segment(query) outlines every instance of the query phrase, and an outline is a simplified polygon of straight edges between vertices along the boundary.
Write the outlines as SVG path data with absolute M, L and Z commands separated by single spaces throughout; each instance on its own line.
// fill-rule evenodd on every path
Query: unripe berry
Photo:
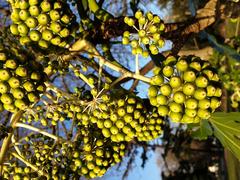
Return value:
M 185 114 L 184 114 L 182 118 L 181 123 L 193 123 L 194 122 L 194 118 L 189 116 Z
M 180 77 L 176 76 L 172 76 L 174 77 L 171 77 L 169 83 L 172 88 L 178 88 L 182 85 L 182 81 Z
M 158 107 L 158 114 L 161 116 L 167 116 L 169 111 L 168 106 L 162 106 L 162 105 Z
M 170 85 L 166 84 L 160 87 L 160 91 L 162 95 L 168 96 L 172 93 L 172 89 Z
M 202 67 L 201 68 L 201 64 L 199 62 L 195 61 L 196 62 L 191 62 L 189 66 L 194 69 L 200 72 Z
M 220 108 L 221 102 L 222 101 L 217 100 L 219 99 L 214 97 L 212 98 L 211 99 L 211 105 L 210 106 L 212 110 L 214 110 L 218 108 L 219 106 Z
M 201 118 L 205 119 L 209 119 L 210 117 L 210 112 L 207 110 L 202 109 L 198 109 L 197 115 Z
M 173 99 L 176 103 L 181 104 L 185 102 L 186 97 L 184 93 L 180 91 L 179 91 L 175 93 L 174 92 Z
M 156 97 L 158 93 L 158 90 L 156 86 L 150 86 L 148 90 L 148 96 L 151 97 Z
M 195 117 L 197 114 L 197 110 L 193 109 L 185 109 L 185 112 L 187 116 L 191 117 Z
M 183 78 L 186 82 L 191 82 L 195 81 L 196 77 L 196 74 L 192 71 L 186 71 L 185 73 L 184 71 Z
M 51 3 L 46 0 L 42 1 L 42 3 L 40 5 L 41 8 L 43 12 L 47 12 L 51 10 Z
M 47 25 L 49 22 L 49 16 L 46 14 L 39 14 L 37 18 L 38 19 L 38 23 L 41 25 Z
M 194 94 L 194 96 L 197 100 L 201 100 L 205 98 L 207 95 L 205 90 L 203 89 L 197 89 Z
M 142 17 L 143 15 L 143 14 L 139 9 L 135 14 L 135 18 L 138 19 Z
M 163 76 L 159 75 L 156 75 L 152 77 L 150 83 L 153 85 L 161 85 L 164 81 L 164 80 Z
M 19 13 L 19 15 L 20 19 L 24 21 L 27 20 L 30 15 L 28 11 L 26 10 L 21 10 Z
M 207 87 L 208 83 L 208 82 L 207 78 L 203 76 L 200 76 L 196 78 L 195 82 L 197 87 L 203 88 Z
M 180 113 L 170 112 L 169 117 L 171 118 L 172 122 L 180 122 L 180 121 L 182 118 L 182 114 Z
M 183 60 L 179 60 L 176 64 L 177 71 L 178 70 L 183 72 L 187 70 L 188 66 L 188 64 L 186 60 L 182 59 Z
M 172 76 L 174 72 L 173 68 L 170 66 L 165 66 L 162 71 L 165 76 L 168 77 Z
M 34 18 L 32 17 L 28 17 L 30 18 L 27 18 L 26 22 L 25 20 L 26 25 L 30 28 L 34 28 L 38 25 L 38 21 Z
M 165 96 L 161 94 L 157 96 L 156 101 L 157 99 L 157 104 L 162 105 L 167 105 L 168 100 L 167 96 Z
M 172 112 L 176 112 L 177 113 L 182 111 L 182 106 L 179 104 L 175 102 L 171 102 L 169 105 L 170 109 Z
M 194 94 L 195 92 L 195 86 L 191 83 L 186 83 L 185 85 L 184 83 L 183 89 L 183 93 L 188 96 L 190 96 Z
M 198 105 L 198 101 L 192 98 L 190 98 L 186 100 L 185 104 L 186 108 L 191 109 L 196 109 Z
M 18 32 L 19 32 L 21 36 L 26 35 L 28 33 L 29 29 L 26 24 L 22 23 L 23 24 L 19 24 L 18 27 Z
M 208 109 L 209 108 L 211 103 L 210 104 L 210 100 L 209 100 L 205 98 L 205 99 L 200 100 L 198 106 L 199 108 L 204 109 Z
M 40 14 L 40 10 L 39 10 L 38 6 L 32 6 L 29 8 L 29 12 L 31 16 L 35 16 L 35 17 L 39 15 Z

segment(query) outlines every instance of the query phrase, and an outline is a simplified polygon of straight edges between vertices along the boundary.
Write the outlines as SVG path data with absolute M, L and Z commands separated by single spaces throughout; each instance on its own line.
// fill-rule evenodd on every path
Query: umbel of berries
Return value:
M 42 67 L 29 57 L 27 62 L 26 59 L 21 59 L 7 48 L 3 47 L 0 49 L 0 110 L 6 110 L 11 112 L 15 112 L 19 109 L 23 110 L 33 103 L 36 103 L 39 98 L 39 95 L 44 92 L 45 88 L 44 82 L 45 76 L 41 71 Z
M 192 56 L 182 57 L 176 58 L 170 55 L 162 64 L 162 68 L 154 68 L 154 75 L 151 80 L 151 84 L 149 88 L 148 93 L 150 99 L 150 103 L 158 108 L 159 115 L 164 116 L 169 116 L 173 122 L 190 123 L 198 123 L 202 119 L 209 119 L 212 113 L 219 107 L 221 103 L 220 98 L 222 94 L 221 85 L 218 75 L 213 67 L 212 68 L 209 62 L 201 60 L 200 58 Z
M 136 55 L 137 54 L 143 55 L 143 57 L 147 57 L 148 55 L 148 51 L 145 45 L 149 45 L 149 49 L 151 53 L 155 55 L 158 54 L 159 50 L 158 48 L 162 48 L 164 45 L 164 41 L 162 37 L 161 38 L 161 33 L 164 31 L 165 27 L 164 23 L 161 20 L 159 16 L 155 15 L 154 15 L 150 12 L 148 12 L 144 15 L 141 11 L 137 11 L 135 14 L 136 22 L 133 18 L 127 17 L 124 18 L 124 22 L 129 26 L 134 28 L 137 32 L 135 33 L 130 33 L 129 31 L 125 31 L 123 35 L 122 43 L 125 44 L 130 44 L 132 47 L 132 54 Z
M 52 45 L 56 46 L 65 47 L 72 41 L 72 36 L 76 29 L 75 15 L 71 11 L 67 3 L 64 1 L 56 0 L 58 1 L 48 0 L 20 0 L 10 4 L 12 9 L 11 14 L 12 26 L 11 24 L 10 28 L 11 33 L 15 35 L 20 37 L 20 43 L 24 45 L 30 43 L 30 42 L 37 43 L 41 48 L 45 49 Z

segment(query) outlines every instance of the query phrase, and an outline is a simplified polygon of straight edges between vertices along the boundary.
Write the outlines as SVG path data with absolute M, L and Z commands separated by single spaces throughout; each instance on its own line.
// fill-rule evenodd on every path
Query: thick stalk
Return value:
M 13 130 L 12 132 L 8 134 L 8 135 L 3 141 L 0 153 L 0 176 L 2 173 L 2 167 L 4 160 L 6 154 L 9 149 L 9 148 L 11 141 L 12 136 L 14 132 Z M 18 122 L 21 117 L 23 113 L 23 111 L 18 111 L 18 112 L 12 115 L 11 120 L 10 126 L 14 129 L 15 128 L 15 124 Z
M 49 137 L 55 140 L 55 141 L 59 141 L 63 140 L 61 137 L 54 135 L 42 130 L 37 128 L 30 125 L 25 124 L 23 123 L 17 122 L 15 125 L 15 127 L 20 127 L 34 131 Z

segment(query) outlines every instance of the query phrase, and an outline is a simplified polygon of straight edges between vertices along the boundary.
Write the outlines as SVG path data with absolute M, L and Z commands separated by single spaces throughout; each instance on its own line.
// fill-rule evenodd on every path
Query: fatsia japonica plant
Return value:
M 220 113 L 223 90 L 227 90 L 232 93 L 231 99 L 233 108 L 237 108 L 240 100 L 239 77 L 228 72 L 234 69 L 239 69 L 239 64 L 233 63 L 229 67 L 225 66 L 228 56 L 216 53 L 208 60 L 192 55 L 186 55 L 182 56 L 178 54 L 182 44 L 193 33 L 197 34 L 214 22 L 207 19 L 203 22 L 202 14 L 197 14 L 201 21 L 181 26 L 165 23 L 158 15 L 151 12 L 135 9 L 132 16 L 115 17 L 101 7 L 100 2 L 93 0 L 74 1 L 60 0 L 8 0 L 10 14 L 4 27 L 1 27 L 0 42 L 0 109 L 2 118 L 0 126 L 1 149 L 0 154 L 0 176 L 4 179 L 24 180 L 37 178 L 42 179 L 78 179 L 83 176 L 89 179 L 103 176 L 109 168 L 121 162 L 133 144 L 146 144 L 155 139 L 164 137 L 170 124 L 185 126 L 185 130 L 198 139 L 205 139 L 209 136 L 216 137 L 239 158 L 240 147 L 239 136 L 240 127 L 237 113 Z M 117 43 L 123 48 L 127 48 L 134 68 L 128 68 L 115 57 L 111 47 L 112 39 L 119 37 Z M 139 81 L 144 82 L 148 88 L 144 89 L 146 97 L 144 98 L 135 91 Z M 173 42 L 172 52 L 162 53 L 162 49 L 169 40 Z M 232 49 L 239 49 L 239 40 L 234 37 L 231 41 Z M 142 64 L 147 63 L 148 71 L 153 70 L 152 76 L 147 76 Z M 131 89 L 127 88 L 124 83 L 134 80 Z M 137 2 L 132 1 L 132 6 Z M 206 9 L 211 5 L 207 4 Z

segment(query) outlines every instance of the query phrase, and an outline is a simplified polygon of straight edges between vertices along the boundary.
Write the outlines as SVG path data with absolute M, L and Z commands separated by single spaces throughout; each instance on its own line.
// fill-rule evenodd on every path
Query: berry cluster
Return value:
M 11 4 L 12 8 L 11 17 L 13 24 L 9 27 L 12 34 L 20 36 L 20 43 L 24 45 L 31 42 L 37 43 L 42 48 L 46 49 L 51 44 L 55 46 L 64 47 L 72 41 L 72 33 L 74 33 L 76 25 L 75 19 L 76 19 L 75 15 L 72 13 L 67 3 L 59 0 L 55 1 L 49 0 L 21 0 Z
M 19 109 L 23 110 L 30 105 L 37 102 L 39 98 L 39 95 L 45 91 L 45 87 L 44 82 L 45 76 L 42 72 L 42 67 L 33 60 L 28 59 L 28 61 L 24 61 L 23 59 L 18 58 L 18 56 L 3 46 L 0 50 L 0 93 L 1 97 L 0 98 L 1 102 L 0 105 L 2 110 L 4 109 L 11 112 L 15 112 Z
M 218 76 L 214 69 L 211 67 L 209 62 L 201 60 L 201 59 L 193 56 L 183 57 L 179 57 L 177 60 L 174 56 L 169 56 L 163 63 L 161 68 L 155 68 L 154 72 L 155 76 L 152 77 L 151 82 L 148 93 L 150 99 L 150 103 L 154 106 L 158 107 L 158 112 L 160 116 L 169 116 L 173 122 L 190 123 L 198 123 L 202 119 L 206 119 L 210 118 L 211 114 L 215 109 L 219 107 L 221 103 L 220 98 L 222 93 L 220 81 Z
M 132 47 L 132 54 L 137 55 L 135 54 L 139 54 L 144 57 L 148 57 L 149 54 L 147 49 L 146 46 L 149 45 L 149 49 L 151 53 L 155 55 L 158 54 L 159 50 L 158 48 L 162 48 L 163 47 L 165 42 L 164 41 L 161 37 L 161 33 L 164 31 L 165 27 L 164 23 L 161 20 L 158 15 L 154 15 L 150 12 L 147 12 L 145 17 L 141 11 L 137 11 L 135 14 L 135 18 L 136 18 L 138 22 L 138 26 L 136 28 L 135 24 L 135 20 L 133 18 L 127 17 L 124 18 L 124 22 L 129 26 L 134 28 L 137 32 L 137 34 L 132 34 L 128 31 L 125 31 L 123 35 L 122 43 L 126 45 L 126 44 L 130 44 Z

